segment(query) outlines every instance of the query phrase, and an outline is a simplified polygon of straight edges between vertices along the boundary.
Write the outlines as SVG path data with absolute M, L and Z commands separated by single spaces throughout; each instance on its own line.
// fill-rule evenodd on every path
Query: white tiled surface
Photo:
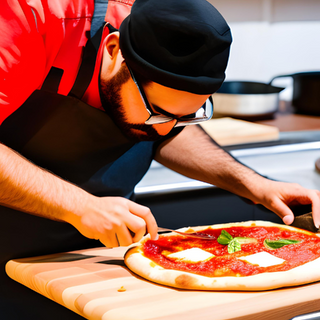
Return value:
M 315 168 L 315 162 L 320 156 L 320 148 L 317 148 L 319 142 L 308 144 L 316 149 L 289 152 L 284 148 L 285 152 L 281 153 L 278 149 L 277 153 L 267 154 L 267 148 L 259 150 L 252 155 L 246 155 L 251 150 L 244 150 L 244 152 L 237 150 L 233 152 L 234 156 L 241 162 L 261 174 L 275 180 L 298 183 L 307 188 L 320 190 L 320 175 Z M 153 162 L 151 169 L 137 186 L 135 190 L 137 194 L 148 193 L 157 193 L 178 191 L 202 188 L 211 187 L 211 185 L 190 179 L 168 169 L 156 162 Z

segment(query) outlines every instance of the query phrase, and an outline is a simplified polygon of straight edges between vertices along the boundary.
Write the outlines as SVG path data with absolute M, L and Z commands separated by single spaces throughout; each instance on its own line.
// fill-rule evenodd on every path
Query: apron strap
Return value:
M 55 93 L 59 91 L 58 90 L 60 83 L 61 79 L 63 75 L 64 70 L 59 68 L 53 67 L 52 67 L 49 72 L 45 80 L 42 85 L 41 90 L 42 90 Z
M 99 29 L 93 37 L 88 40 L 86 46 L 85 46 L 81 65 L 80 66 L 79 71 L 74 84 L 68 95 L 74 97 L 81 99 L 89 85 L 91 81 L 94 71 L 97 53 L 100 45 L 102 34 L 104 28 L 105 22 Z
M 84 49 L 82 60 L 76 79 L 73 86 L 68 95 L 68 96 L 76 98 L 81 99 L 88 87 L 91 81 L 94 71 L 98 49 L 99 49 L 101 41 L 103 31 L 105 26 L 109 28 L 110 33 L 118 30 L 104 22 L 102 26 L 98 30 L 94 36 L 88 40 Z M 47 91 L 53 93 L 57 93 L 64 70 L 56 67 L 52 67 L 49 72 L 40 90 Z
M 99 48 L 103 31 L 105 24 L 105 22 L 98 30 L 94 36 L 88 40 L 84 49 L 83 54 L 82 61 L 75 81 L 73 86 L 68 95 L 69 96 L 81 99 L 90 83 L 94 72 L 95 65 L 97 53 Z M 57 93 L 64 71 L 64 70 L 53 66 L 50 70 L 43 83 L 40 90 L 49 92 L 53 93 Z

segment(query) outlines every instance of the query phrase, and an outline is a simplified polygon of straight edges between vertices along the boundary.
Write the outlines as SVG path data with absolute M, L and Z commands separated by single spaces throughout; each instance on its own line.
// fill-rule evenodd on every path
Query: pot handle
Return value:
M 277 78 L 294 77 L 293 76 L 295 75 L 293 74 L 287 74 L 283 75 L 279 75 L 274 77 L 269 81 L 268 85 L 272 85 L 272 82 Z

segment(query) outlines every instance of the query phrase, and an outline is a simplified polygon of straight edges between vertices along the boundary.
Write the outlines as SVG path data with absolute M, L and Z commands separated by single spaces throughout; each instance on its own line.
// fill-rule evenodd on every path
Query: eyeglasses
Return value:
M 142 88 L 138 83 L 130 67 L 128 67 L 132 78 L 139 91 L 142 100 L 146 109 L 149 114 L 149 118 L 145 122 L 146 125 L 163 124 L 171 121 L 176 119 L 175 127 L 185 126 L 199 123 L 211 119 L 213 112 L 213 104 L 211 99 L 209 97 L 199 110 L 192 114 L 180 117 L 176 117 L 172 115 L 159 114 L 153 111 L 144 92 Z

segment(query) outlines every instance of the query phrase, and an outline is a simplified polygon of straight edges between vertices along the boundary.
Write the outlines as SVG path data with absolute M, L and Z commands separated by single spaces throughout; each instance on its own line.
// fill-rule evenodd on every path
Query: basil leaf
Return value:
M 238 240 L 237 239 L 233 239 L 233 241 L 232 239 L 228 245 L 228 253 L 233 253 L 239 251 L 241 251 L 241 246 Z
M 225 245 L 229 244 L 233 239 L 233 238 L 227 231 L 223 230 L 222 230 L 220 235 L 217 240 L 218 242 L 219 243 Z
M 277 249 L 287 245 L 294 244 L 302 242 L 298 240 L 288 239 L 271 240 L 265 239 L 264 242 L 264 246 L 269 249 Z
M 237 237 L 233 238 L 226 230 L 222 230 L 220 235 L 217 240 L 219 244 L 228 245 L 228 253 L 233 253 L 239 251 L 241 251 L 241 244 L 252 243 L 257 242 L 257 240 L 253 238 L 241 237 Z

